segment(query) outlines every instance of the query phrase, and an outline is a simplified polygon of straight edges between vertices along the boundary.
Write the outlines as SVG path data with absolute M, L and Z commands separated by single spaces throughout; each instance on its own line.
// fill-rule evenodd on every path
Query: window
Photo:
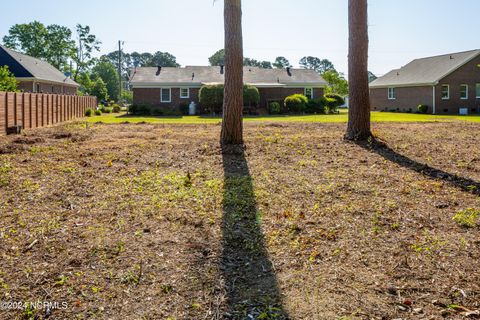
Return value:
M 309 99 L 313 99 L 313 88 L 305 88 L 304 93 L 305 96 Z
M 476 86 L 476 98 L 479 99 L 480 99 L 480 83 L 477 83 Z
M 442 85 L 441 88 L 441 96 L 442 100 L 446 100 L 450 99 L 450 92 L 449 88 L 450 89 L 449 85 Z
M 460 88 L 460 99 L 465 100 L 469 99 L 468 98 L 468 85 L 461 85 Z
M 161 103 L 170 103 L 171 101 L 171 89 L 169 88 L 162 88 L 161 91 Z
M 395 100 L 396 98 L 396 92 L 395 88 L 388 88 L 388 99 L 391 100 Z
M 180 88 L 180 98 L 184 99 L 188 99 L 189 97 L 189 88 Z

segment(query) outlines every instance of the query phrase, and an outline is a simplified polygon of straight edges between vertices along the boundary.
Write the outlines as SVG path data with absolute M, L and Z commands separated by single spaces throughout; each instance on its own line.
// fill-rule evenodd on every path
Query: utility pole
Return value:
M 121 101 L 122 91 L 122 52 L 121 45 L 122 43 L 119 39 L 118 44 L 119 48 L 118 53 L 118 66 L 119 84 L 119 101 Z

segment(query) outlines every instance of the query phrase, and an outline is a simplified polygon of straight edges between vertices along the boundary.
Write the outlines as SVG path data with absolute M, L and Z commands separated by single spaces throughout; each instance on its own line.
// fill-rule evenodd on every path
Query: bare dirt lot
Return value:
M 480 233 L 478 213 L 480 206 L 480 123 L 453 122 L 449 123 L 374 124 L 375 135 L 386 143 L 360 145 L 343 141 L 344 124 L 260 123 L 245 124 L 246 149 L 223 155 L 217 143 L 220 127 L 216 125 L 85 124 L 79 123 L 27 132 L 24 136 L 0 137 L 0 303 L 0 319 L 371 319 L 474 319 L 480 317 Z M 13 310 L 13 302 L 32 302 L 36 301 L 66 303 L 49 308 Z

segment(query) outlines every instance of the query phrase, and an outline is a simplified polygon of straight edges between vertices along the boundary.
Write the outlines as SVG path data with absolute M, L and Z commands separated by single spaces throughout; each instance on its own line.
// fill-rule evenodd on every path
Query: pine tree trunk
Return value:
M 225 82 L 224 93 L 223 116 L 221 135 L 221 145 L 238 144 L 243 144 L 243 121 L 242 117 L 243 109 L 243 50 L 242 27 L 242 21 L 241 0 L 225 0 L 224 9 L 225 31 Z
M 371 137 L 370 124 L 370 105 L 368 75 L 368 7 L 367 0 L 349 0 L 349 55 L 348 59 L 349 81 L 350 90 L 349 97 L 350 104 L 349 109 L 349 118 L 347 131 L 345 138 L 351 140 L 365 140 Z

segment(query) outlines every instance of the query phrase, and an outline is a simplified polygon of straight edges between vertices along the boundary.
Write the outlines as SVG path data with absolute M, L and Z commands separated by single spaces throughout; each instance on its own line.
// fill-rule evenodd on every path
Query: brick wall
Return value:
M 371 110 L 376 111 L 389 111 L 393 110 L 403 112 L 407 112 L 409 111 L 416 112 L 418 105 L 423 104 L 427 105 L 429 107 L 428 112 L 432 113 L 433 97 L 433 86 L 423 86 L 421 87 L 412 87 L 396 88 L 396 99 L 392 100 L 388 99 L 388 88 L 380 88 L 370 89 Z
M 28 92 L 49 93 L 61 94 L 72 95 L 76 95 L 78 89 L 75 87 L 64 85 L 45 83 L 39 82 L 35 82 L 35 90 L 33 81 L 21 81 L 18 86 L 18 89 L 24 92 Z M 37 87 L 38 84 L 38 89 Z
M 181 103 L 185 103 L 189 104 L 192 100 L 199 105 L 199 88 L 190 88 L 190 95 L 189 99 L 184 99 L 180 98 L 180 88 L 171 88 L 171 103 L 160 103 L 160 88 L 133 88 L 133 104 L 146 104 L 157 107 L 174 108 L 178 107 Z M 283 101 L 287 96 L 299 93 L 304 95 L 304 88 L 258 88 L 260 93 L 260 99 L 259 108 L 266 108 L 268 101 Z M 313 92 L 314 98 L 318 98 L 322 96 L 324 91 L 323 88 L 314 88 Z
M 73 119 L 83 117 L 87 108 L 96 108 L 97 104 L 97 97 L 48 94 L 24 93 L 18 93 L 0 92 L 0 134 L 5 134 L 8 127 L 19 125 L 26 129 L 46 126 Z
M 435 106 L 436 114 L 458 114 L 460 108 L 468 108 L 469 113 L 476 113 L 480 112 L 480 99 L 476 98 L 476 84 L 480 82 L 480 57 L 477 57 L 441 80 L 435 88 Z M 428 113 L 433 113 L 433 86 L 424 86 L 420 87 L 396 87 L 396 100 L 388 100 L 388 88 L 375 88 L 370 90 L 371 107 L 373 111 L 383 111 L 396 110 L 405 112 L 411 110 L 416 112 L 418 104 L 424 104 L 429 106 Z M 442 100 L 441 89 L 444 84 L 450 86 L 450 98 L 446 100 Z M 460 86 L 464 84 L 468 85 L 468 99 L 464 100 L 460 98 Z
M 480 83 L 480 63 L 480 56 L 479 56 L 455 71 L 441 80 L 436 88 L 436 109 L 438 114 L 458 114 L 460 108 L 468 108 L 470 113 L 480 112 L 480 99 L 477 99 L 475 89 L 476 83 Z M 442 84 L 450 85 L 450 98 L 447 100 L 443 100 L 441 96 L 441 86 Z M 460 86 L 464 84 L 468 85 L 468 99 L 464 100 L 460 98 Z

